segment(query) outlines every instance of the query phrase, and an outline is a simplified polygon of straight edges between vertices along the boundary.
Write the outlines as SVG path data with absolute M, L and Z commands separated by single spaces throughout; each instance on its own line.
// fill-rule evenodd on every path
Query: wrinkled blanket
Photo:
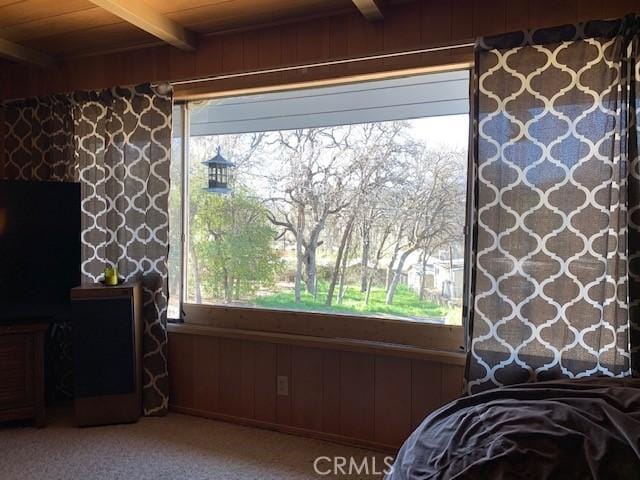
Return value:
M 456 400 L 429 415 L 405 442 L 398 454 L 389 480 L 439 479 L 489 479 L 493 480 L 517 478 L 538 479 L 640 479 L 640 379 L 618 379 L 597 377 L 581 379 L 523 384 L 492 390 Z

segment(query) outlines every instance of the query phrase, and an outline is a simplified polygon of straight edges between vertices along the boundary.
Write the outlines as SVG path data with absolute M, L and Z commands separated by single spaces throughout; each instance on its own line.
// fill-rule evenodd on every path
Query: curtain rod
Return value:
M 171 86 L 185 85 L 236 78 L 247 77 L 305 69 L 315 68 L 354 63 L 407 56 L 456 49 L 473 47 L 475 42 L 464 42 L 466 43 L 453 44 L 399 52 L 383 54 L 377 54 L 366 56 L 347 59 L 334 60 L 314 63 L 257 70 L 252 71 L 218 75 L 202 78 L 169 82 Z

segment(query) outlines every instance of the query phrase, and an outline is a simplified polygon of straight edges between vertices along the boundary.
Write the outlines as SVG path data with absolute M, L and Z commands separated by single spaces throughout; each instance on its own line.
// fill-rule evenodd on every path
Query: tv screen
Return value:
M 0 306 L 0 310 L 17 314 L 34 309 L 46 314 L 48 308 L 54 309 L 70 305 L 69 290 L 80 283 L 80 185 L 76 183 L 9 181 L 0 181 Z

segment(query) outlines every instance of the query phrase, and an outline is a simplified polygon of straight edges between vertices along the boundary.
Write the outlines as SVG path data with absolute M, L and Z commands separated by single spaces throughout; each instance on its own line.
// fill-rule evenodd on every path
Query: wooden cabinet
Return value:
M 74 405 L 76 423 L 80 426 L 133 422 L 139 418 L 141 410 L 142 296 L 140 283 L 110 287 L 91 285 L 74 288 L 71 292 L 72 308 L 75 396 Z
M 49 325 L 45 322 L 37 322 L 29 323 L 22 321 L 18 323 L 0 325 L 0 421 L 23 419 L 33 419 L 35 425 L 39 427 L 44 426 L 45 420 L 44 395 L 44 335 Z

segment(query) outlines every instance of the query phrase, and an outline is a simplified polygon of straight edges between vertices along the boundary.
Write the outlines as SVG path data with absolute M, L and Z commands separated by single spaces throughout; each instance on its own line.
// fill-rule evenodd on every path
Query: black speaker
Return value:
M 133 393 L 135 389 L 134 332 L 132 302 L 126 298 L 114 298 L 98 299 L 78 300 L 72 304 L 75 370 L 75 397 L 86 397 Z
M 96 285 L 78 287 L 72 290 L 72 317 L 76 424 L 83 426 L 136 421 L 140 415 L 141 403 L 141 349 L 142 335 L 140 284 L 136 284 L 112 287 Z

